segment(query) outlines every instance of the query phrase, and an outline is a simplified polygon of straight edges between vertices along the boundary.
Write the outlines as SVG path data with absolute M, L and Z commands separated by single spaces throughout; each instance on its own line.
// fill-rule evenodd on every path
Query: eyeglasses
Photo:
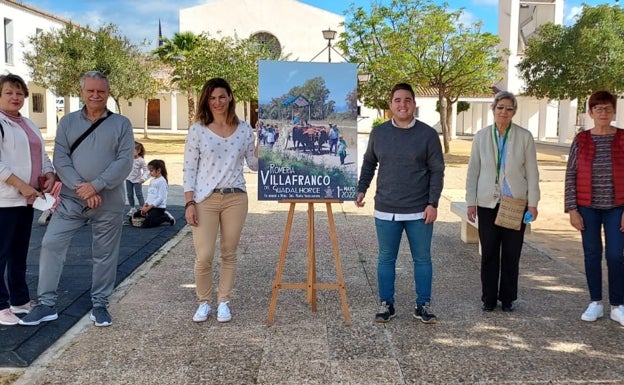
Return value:
M 497 105 L 496 108 L 496 109 L 500 111 L 505 110 L 508 112 L 512 112 L 515 111 L 515 108 L 512 106 Z
M 592 107 L 592 110 L 597 113 L 610 113 L 614 112 L 614 109 L 611 107 L 604 107 L 594 106 L 596 107 Z

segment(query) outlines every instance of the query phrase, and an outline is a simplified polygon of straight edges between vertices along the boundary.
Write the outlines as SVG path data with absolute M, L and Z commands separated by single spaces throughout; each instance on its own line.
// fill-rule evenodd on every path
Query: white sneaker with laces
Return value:
M 196 322 L 202 322 L 206 321 L 211 311 L 211 309 L 210 305 L 206 302 L 202 302 L 198 307 L 193 317 L 193 321 Z
M 624 325 L 624 305 L 619 305 L 619 306 L 611 308 L 610 318 L 614 321 L 619 322 L 623 327 Z
M 581 317 L 581 320 L 591 322 L 595 321 L 599 318 L 603 317 L 604 313 L 604 307 L 602 303 L 595 301 L 591 302 Z
M 217 321 L 220 322 L 229 322 L 232 318 L 230 310 L 228 305 L 230 301 L 220 302 L 217 311 Z

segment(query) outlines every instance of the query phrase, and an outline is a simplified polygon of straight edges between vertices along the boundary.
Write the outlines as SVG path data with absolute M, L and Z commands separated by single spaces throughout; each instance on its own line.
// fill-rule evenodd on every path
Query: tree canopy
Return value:
M 440 120 L 444 141 L 445 152 L 449 152 L 451 108 L 460 96 L 491 93 L 492 88 L 500 79 L 503 68 L 501 54 L 497 47 L 500 40 L 494 34 L 480 32 L 481 23 L 466 25 L 461 22 L 462 10 L 450 12 L 447 4 L 437 5 L 429 0 L 392 0 L 389 5 L 374 5 L 370 11 L 352 5 L 350 12 L 353 16 L 345 25 L 345 30 L 338 44 L 352 62 L 362 63 L 362 70 L 372 74 L 371 81 L 358 86 L 363 103 L 380 111 L 388 108 L 389 92 L 393 85 L 399 82 L 407 82 L 415 86 L 421 86 L 435 89 L 438 95 Z
M 289 103 L 285 103 L 289 98 L 293 100 L 301 95 L 310 104 L 300 108 L 305 111 L 304 115 L 306 120 L 324 120 L 335 111 L 335 100 L 328 100 L 330 92 L 326 85 L 325 80 L 321 77 L 315 77 L 306 80 L 302 85 L 293 87 L 285 94 L 274 98 L 267 104 L 259 106 L 264 112 L 263 116 L 272 119 L 278 119 L 284 116 L 288 116 L 291 109 L 295 107 Z M 355 93 L 353 91 L 350 95 Z
M 200 92 L 206 81 L 211 78 L 218 77 L 226 79 L 232 88 L 237 100 L 242 101 L 249 101 L 256 100 L 258 96 L 258 60 L 275 58 L 267 45 L 253 39 L 240 39 L 228 36 L 213 37 L 207 33 L 196 35 L 191 32 L 175 33 L 173 39 L 163 39 L 164 44 L 154 50 L 154 54 L 170 67 L 174 85 L 188 94 L 189 125 L 193 122 L 195 111 L 195 95 Z
M 541 26 L 534 37 L 528 40 L 524 58 L 517 67 L 525 82 L 525 94 L 540 98 L 559 99 L 570 99 L 583 98 L 597 90 L 606 90 L 619 94 L 624 93 L 624 11 L 618 6 L 601 5 L 594 7 L 584 5 L 582 12 L 574 24 L 570 26 L 563 26 L 550 23 Z
M 70 23 L 61 29 L 44 32 L 31 36 L 28 41 L 33 49 L 25 53 L 24 60 L 30 69 L 33 81 L 51 90 L 58 95 L 79 95 L 79 80 L 85 72 L 93 70 L 99 71 L 106 75 L 109 79 L 111 89 L 110 94 L 117 104 L 121 113 L 120 98 L 131 99 L 145 94 L 145 88 L 150 86 L 152 79 L 152 75 L 149 71 L 149 66 L 143 65 L 146 55 L 141 52 L 138 47 L 130 43 L 126 37 L 119 35 L 117 27 L 111 24 L 102 27 L 95 31 L 76 26 Z

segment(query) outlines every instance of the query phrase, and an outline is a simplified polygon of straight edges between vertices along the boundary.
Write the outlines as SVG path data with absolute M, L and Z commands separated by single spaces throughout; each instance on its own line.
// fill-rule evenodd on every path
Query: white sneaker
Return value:
M 229 322 L 232 318 L 230 310 L 228 305 L 230 301 L 220 302 L 217 311 L 217 321 L 220 322 Z
M 595 302 L 591 302 L 581 317 L 581 320 L 591 322 L 595 321 L 599 318 L 603 317 L 604 313 L 604 307 L 602 303 L 594 301 Z
M 138 212 L 137 211 L 135 208 L 131 208 L 126 215 L 132 217 L 134 213 Z
M 202 322 L 206 321 L 211 311 L 211 309 L 210 305 L 206 302 L 202 302 L 198 307 L 193 317 L 193 321 L 196 322 Z
M 614 321 L 619 322 L 623 327 L 624 325 L 624 305 L 620 305 L 614 308 L 611 308 L 610 318 Z
M 169 219 L 168 220 L 169 222 L 172 226 L 175 225 L 176 220 L 175 219 L 172 214 L 167 211 L 164 211 L 165 215 L 167 215 Z

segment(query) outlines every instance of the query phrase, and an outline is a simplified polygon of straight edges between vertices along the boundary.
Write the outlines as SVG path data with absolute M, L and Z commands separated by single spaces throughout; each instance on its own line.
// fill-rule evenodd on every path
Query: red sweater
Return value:
M 591 137 L 591 131 L 589 130 L 577 134 L 578 146 L 577 173 L 576 185 L 577 191 L 577 204 L 580 206 L 591 206 L 592 190 L 592 170 L 595 153 L 595 144 Z M 615 204 L 618 206 L 624 205 L 624 130 L 617 129 L 615 136 L 612 143 L 611 152 L 613 179 L 615 194 Z

